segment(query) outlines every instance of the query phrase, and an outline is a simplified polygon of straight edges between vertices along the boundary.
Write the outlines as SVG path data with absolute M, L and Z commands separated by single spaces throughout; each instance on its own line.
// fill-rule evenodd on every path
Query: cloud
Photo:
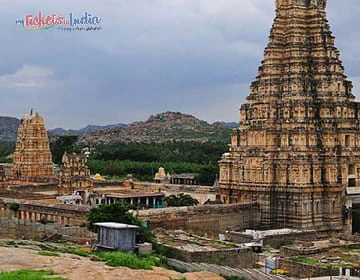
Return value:
M 357 102 L 360 102 L 360 76 L 354 76 L 352 77 L 348 77 L 348 79 L 350 82 L 351 80 L 353 84 L 353 88 L 352 92 L 354 96 L 355 95 Z
M 238 109 L 249 92 L 249 85 L 254 79 L 262 59 L 275 11 L 275 0 L 101 0 L 75 1 L 15 0 L 1 0 L 0 23 L 2 27 L 0 80 L 0 111 L 4 114 L 21 116 L 30 107 L 34 107 L 44 116 L 49 127 L 60 126 L 71 128 L 78 128 L 89 123 L 103 123 L 128 122 L 145 119 L 151 114 L 169 110 L 187 112 L 209 121 L 221 120 L 238 121 Z M 360 0 L 328 0 L 328 17 L 347 75 L 355 82 L 354 94 L 360 93 L 360 67 L 360 40 L 358 16 L 360 12 Z M 54 29 L 29 32 L 15 24 L 15 20 L 22 17 L 27 13 L 37 14 L 40 10 L 45 14 L 69 12 L 79 15 L 87 11 L 102 17 L 102 30 L 98 32 L 65 32 Z
M 0 86 L 8 88 L 26 89 L 35 88 L 41 88 L 45 86 L 49 81 L 49 79 L 52 79 L 54 75 L 53 71 L 45 67 L 41 66 L 33 65 L 28 65 L 26 64 L 14 74 L 11 74 L 0 76 Z

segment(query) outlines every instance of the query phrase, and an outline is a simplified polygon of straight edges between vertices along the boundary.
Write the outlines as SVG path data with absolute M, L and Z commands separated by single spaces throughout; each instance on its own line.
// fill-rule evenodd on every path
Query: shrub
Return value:
M 11 240 L 12 241 L 8 241 L 7 240 L 6 245 L 13 246 L 17 245 L 16 242 Z
M 68 251 L 68 253 L 76 255 L 83 257 L 89 257 L 91 255 L 90 252 L 85 251 L 80 249 L 72 249 Z
M 161 259 L 155 256 L 141 257 L 138 256 L 133 254 L 129 254 L 122 252 L 101 252 L 103 253 L 98 253 L 98 257 L 99 256 L 105 261 L 107 265 L 115 267 L 120 266 L 127 267 L 133 269 L 138 269 L 151 270 L 153 266 L 160 266 L 161 264 Z
M 20 204 L 18 203 L 13 202 L 15 203 L 11 203 L 9 208 L 11 208 L 9 209 L 15 212 L 18 211 L 18 210 L 20 206 Z
M 199 202 L 198 200 L 191 197 L 190 195 L 181 193 L 178 195 L 171 195 L 165 198 L 165 201 L 168 207 L 174 207 L 189 206 L 193 206 L 198 204 Z

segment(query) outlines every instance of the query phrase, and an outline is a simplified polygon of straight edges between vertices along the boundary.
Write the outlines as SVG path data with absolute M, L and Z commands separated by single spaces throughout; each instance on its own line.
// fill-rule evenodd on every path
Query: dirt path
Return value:
M 59 257 L 38 256 L 38 251 L 28 249 L 0 247 L 0 271 L 4 271 L 24 269 L 36 269 L 52 270 L 60 275 L 64 276 L 72 280 L 81 280 L 85 279 L 92 280 L 110 280 L 129 279 L 152 280 L 161 280 L 178 279 L 184 277 L 188 280 L 222 280 L 223 278 L 215 274 L 207 272 L 187 273 L 182 274 L 174 271 L 168 270 L 163 268 L 155 267 L 153 271 L 137 270 L 133 270 L 126 268 L 114 268 L 106 266 L 104 263 L 91 261 L 87 258 L 80 257 L 75 255 L 63 254 Z

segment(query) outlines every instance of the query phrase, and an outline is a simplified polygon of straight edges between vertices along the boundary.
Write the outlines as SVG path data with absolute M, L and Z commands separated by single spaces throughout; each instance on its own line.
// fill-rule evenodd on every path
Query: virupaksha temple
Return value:
M 240 127 L 233 132 L 230 150 L 222 156 L 220 163 L 220 186 L 221 200 L 225 203 L 259 202 L 261 210 L 261 225 L 266 229 L 286 227 L 327 231 L 351 230 L 351 208 L 356 206 L 349 194 L 359 194 L 358 183 L 360 172 L 360 103 L 356 102 L 352 90 L 353 86 L 345 74 L 339 52 L 334 43 L 335 39 L 330 30 L 325 10 L 327 0 L 276 0 L 276 15 L 264 53 L 264 57 L 255 80 L 251 85 L 247 101 L 240 109 Z

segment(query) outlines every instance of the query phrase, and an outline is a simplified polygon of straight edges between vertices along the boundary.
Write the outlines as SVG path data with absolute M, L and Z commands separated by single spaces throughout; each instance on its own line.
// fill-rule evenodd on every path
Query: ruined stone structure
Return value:
M 215 236 L 228 230 L 242 231 L 246 229 L 253 229 L 257 227 L 259 223 L 259 207 L 257 203 L 250 203 L 246 204 L 218 205 L 191 206 L 183 207 L 174 207 L 159 209 L 140 210 L 136 211 L 135 215 L 142 220 L 148 222 L 148 227 L 152 230 L 160 228 L 172 230 L 176 230 L 180 229 L 189 232 L 200 235 L 206 234 L 210 236 Z
M 255 81 L 251 85 L 247 103 L 242 105 L 240 111 L 240 127 L 232 134 L 230 151 L 222 156 L 220 163 L 220 179 L 219 186 L 222 202 L 229 203 L 259 202 L 261 207 L 261 221 L 263 228 L 276 228 L 287 227 L 322 230 L 342 230 L 344 221 L 342 215 L 346 187 L 353 188 L 357 186 L 360 173 L 360 104 L 356 103 L 352 91 L 352 83 L 347 80 L 326 16 L 326 0 L 276 0 L 276 15 L 271 31 L 268 45 L 265 49 L 264 58 Z
M 90 171 L 86 165 L 87 159 L 86 154 L 77 154 L 75 153 L 69 154 L 65 152 L 62 158 L 62 165 L 59 172 L 59 180 L 58 193 L 62 195 L 71 195 L 75 193 L 81 195 L 83 199 L 83 203 L 86 203 L 88 196 L 93 190 L 93 182 L 90 176 Z
M 49 147 L 49 142 L 43 119 L 38 113 L 34 114 L 25 114 L 21 120 L 18 132 L 15 152 L 13 156 L 13 161 L 12 176 L 16 180 L 32 182 L 41 182 L 54 180 L 54 171 L 51 153 Z

